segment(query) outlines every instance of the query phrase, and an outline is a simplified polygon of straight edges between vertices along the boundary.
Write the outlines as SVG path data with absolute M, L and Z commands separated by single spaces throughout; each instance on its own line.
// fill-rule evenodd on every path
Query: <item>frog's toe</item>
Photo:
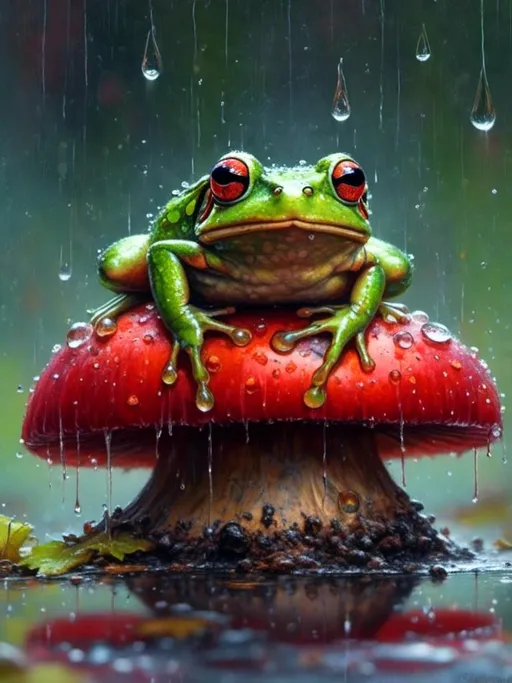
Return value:
M 375 368 L 375 361 L 371 357 L 368 352 L 364 332 L 361 332 L 356 335 L 355 340 L 355 344 L 356 348 L 360 361 L 361 366 L 364 372 L 372 372 Z
M 386 322 L 397 323 L 401 323 L 403 324 L 409 321 L 409 309 L 403 304 L 391 302 L 382 302 L 379 307 L 379 313 Z
M 280 331 L 275 333 L 272 337 L 270 342 L 273 349 L 278 352 L 285 353 L 291 351 L 297 342 L 314 334 L 320 331 L 317 323 L 300 330 L 288 331 Z
M 171 386 L 176 382 L 177 378 L 177 363 L 178 355 L 180 350 L 180 346 L 178 342 L 174 341 L 172 345 L 171 353 L 168 362 L 164 368 L 162 372 L 162 380 L 166 385 Z
M 96 328 L 100 323 L 106 319 L 109 319 L 113 321 L 124 312 L 132 308 L 146 300 L 147 302 L 147 297 L 141 297 L 140 295 L 130 294 L 121 294 L 111 299 L 98 308 L 86 311 L 91 315 L 90 323 Z
M 318 314 L 331 315 L 331 316 L 335 314 L 336 310 L 347 306 L 331 306 L 307 307 L 303 307 L 297 310 L 297 315 L 302 318 L 309 318 L 313 316 Z
M 235 326 L 216 320 L 213 316 L 233 313 L 234 309 L 229 308 L 210 312 L 207 315 L 203 313 L 200 317 L 202 331 L 214 331 L 222 333 L 228 336 L 236 346 L 245 346 L 250 343 L 252 337 L 251 333 L 248 329 Z

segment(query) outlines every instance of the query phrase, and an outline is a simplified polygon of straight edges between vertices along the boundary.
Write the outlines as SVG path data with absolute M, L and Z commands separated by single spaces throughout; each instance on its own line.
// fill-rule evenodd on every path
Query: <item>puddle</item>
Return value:
M 32 680 L 49 681 L 49 667 L 66 667 L 77 677 L 70 680 L 110 683 L 125 680 L 165 683 L 239 682 L 296 683 L 355 681 L 432 681 L 503 681 L 512 679 L 511 572 L 454 574 L 441 583 L 419 576 L 355 577 L 266 577 L 141 575 L 118 578 L 75 577 L 62 581 L 3 581 L 3 618 L 0 623 L 0 636 L 5 645 L 0 651 L 1 671 L 30 669 Z

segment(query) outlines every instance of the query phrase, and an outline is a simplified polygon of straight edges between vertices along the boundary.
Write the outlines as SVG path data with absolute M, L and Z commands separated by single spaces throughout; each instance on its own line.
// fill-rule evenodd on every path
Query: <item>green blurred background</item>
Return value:
M 0 6 L 0 81 L 2 98 L 0 132 L 0 443 L 3 473 L 0 482 L 0 503 L 6 512 L 36 523 L 38 536 L 79 530 L 86 519 L 98 519 L 108 493 L 105 471 L 80 472 L 79 496 L 83 514 L 75 516 L 75 473 L 63 482 L 60 468 L 28 456 L 18 442 L 24 407 L 32 381 L 46 363 L 55 344 L 63 343 L 70 322 L 86 319 L 86 309 L 100 304 L 109 296 L 95 276 L 96 251 L 129 232 L 146 231 L 153 216 L 175 188 L 205 172 L 227 149 L 245 149 L 267 163 L 294 164 L 302 159 L 311 162 L 338 149 L 350 152 L 364 165 L 371 185 L 374 234 L 416 255 L 414 283 L 404 299 L 410 307 L 424 310 L 481 350 L 506 395 L 512 387 L 510 214 L 512 204 L 507 178 L 512 149 L 512 3 L 495 0 L 485 2 L 486 64 L 498 122 L 488 134 L 475 130 L 468 120 L 480 72 L 480 0 L 197 0 L 153 0 L 153 17 L 163 64 L 162 76 L 150 83 L 141 73 L 141 62 L 150 22 L 148 2 L 141 0 L 6 0 Z M 442 516 L 473 498 L 473 458 L 446 458 L 407 463 L 407 491 Z M 480 457 L 481 497 L 507 495 L 512 476 L 499 446 L 491 459 Z M 353 115 L 339 124 L 330 115 L 339 58 L 342 57 Z M 113 503 L 124 505 L 145 482 L 146 472 L 114 472 Z M 422 63 L 414 57 L 423 22 L 432 47 L 432 58 Z

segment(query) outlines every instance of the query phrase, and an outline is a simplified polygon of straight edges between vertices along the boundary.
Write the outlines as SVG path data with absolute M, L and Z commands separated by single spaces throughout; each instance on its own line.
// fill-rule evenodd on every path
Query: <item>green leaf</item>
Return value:
M 123 532 L 110 536 L 104 532 L 93 534 L 75 543 L 70 543 L 62 541 L 54 541 L 34 547 L 29 555 L 21 561 L 22 566 L 38 571 L 39 575 L 54 576 L 66 573 L 98 557 L 110 557 L 123 562 L 126 555 L 139 551 L 147 551 L 151 549 L 153 544 L 145 539 L 135 538 L 127 532 Z

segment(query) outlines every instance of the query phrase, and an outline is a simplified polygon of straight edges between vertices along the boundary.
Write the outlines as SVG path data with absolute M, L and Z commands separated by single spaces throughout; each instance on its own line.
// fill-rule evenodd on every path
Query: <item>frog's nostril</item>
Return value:
M 312 196 L 314 191 L 312 187 L 310 186 L 305 186 L 302 190 L 303 194 L 307 196 Z
M 273 194 L 276 195 L 276 196 L 281 194 L 283 190 L 283 187 L 281 186 L 276 186 L 272 191 Z

